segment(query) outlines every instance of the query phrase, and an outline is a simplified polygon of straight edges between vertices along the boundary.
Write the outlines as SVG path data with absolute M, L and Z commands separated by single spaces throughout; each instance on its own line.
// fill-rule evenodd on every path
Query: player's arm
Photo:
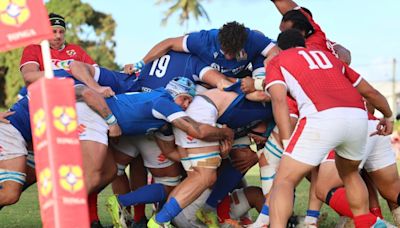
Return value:
M 176 162 L 180 162 L 180 158 L 181 158 L 176 146 L 173 136 L 172 138 L 171 136 L 172 140 L 163 136 L 159 136 L 163 133 L 156 133 L 155 137 L 154 137 L 157 144 L 163 154 L 169 159 Z
M 283 15 L 287 12 L 293 9 L 298 6 L 294 1 L 290 0 L 271 0 L 275 5 L 279 12 Z
M 206 141 L 232 140 L 233 141 L 234 134 L 231 128 L 219 128 L 211 126 L 207 124 L 198 123 L 198 122 L 187 116 L 185 116 L 176 119 L 172 121 L 172 125 L 180 129 L 185 132 L 192 137 Z
M 144 65 L 156 59 L 161 57 L 171 50 L 179 52 L 184 52 L 183 43 L 184 36 L 180 36 L 182 37 L 169 38 L 162 41 L 154 46 L 145 56 L 142 60 L 136 63 L 132 64 L 126 64 L 124 67 L 124 72 L 128 74 L 130 74 L 138 72 L 144 67 Z
M 246 95 L 246 99 L 251 100 L 249 101 L 262 102 L 270 102 L 272 98 L 263 91 L 255 91 L 247 94 Z
M 106 122 L 109 126 L 109 136 L 112 137 L 117 137 L 121 135 L 122 133 L 117 121 L 116 117 L 115 117 L 102 96 L 102 95 L 84 85 L 76 85 L 75 88 L 75 94 L 78 102 L 79 101 L 84 101 L 88 106 L 102 117 Z
M 101 86 L 96 82 L 94 78 L 96 73 L 96 68 L 92 65 L 84 62 L 78 61 L 72 61 L 69 66 L 72 76 L 78 80 L 82 82 L 90 88 L 94 89 L 97 92 L 101 94 L 105 97 L 109 97 L 115 95 L 114 91 L 109 87 L 107 86 Z
M 143 60 L 145 64 L 150 62 L 164 55 L 169 51 L 171 50 L 179 52 L 184 52 L 183 43 L 184 36 L 179 36 L 181 37 L 169 38 L 164 40 L 154 46 L 146 55 L 143 59 Z
M 291 123 L 289 115 L 289 111 L 286 98 L 287 94 L 287 91 L 285 85 L 278 83 L 277 84 L 271 85 L 268 89 L 269 94 L 271 95 L 271 99 L 274 118 L 276 123 L 279 130 L 279 134 L 282 141 L 284 140 L 288 140 L 290 138 L 291 132 Z
M 12 111 L 8 111 L 4 112 L 0 112 L 0 122 L 3 123 L 9 124 L 11 122 L 7 119 L 6 119 L 7 117 L 14 114 L 16 112 Z
M 236 80 L 237 79 L 227 77 L 218 71 L 214 69 L 209 69 L 202 75 L 201 76 L 201 81 L 215 88 L 219 88 L 221 89 L 229 86 L 233 84 Z
M 378 130 L 377 134 L 388 135 L 392 133 L 393 127 L 394 117 L 389 105 L 385 97 L 377 90 L 370 85 L 366 80 L 362 79 L 361 80 L 360 82 L 356 87 L 358 91 L 367 101 L 369 103 L 382 113 L 385 117 L 379 122 L 381 123 L 377 126 L 381 126 L 382 129 L 378 129 Z
M 25 83 L 27 86 L 42 77 L 44 77 L 44 71 L 40 71 L 39 65 L 38 65 L 34 63 L 27 63 L 21 67 L 21 73 L 25 82 Z

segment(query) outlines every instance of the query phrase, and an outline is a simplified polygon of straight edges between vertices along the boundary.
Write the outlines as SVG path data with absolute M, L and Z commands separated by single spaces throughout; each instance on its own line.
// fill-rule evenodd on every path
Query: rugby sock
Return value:
M 334 210 L 340 215 L 345 216 L 352 218 L 353 218 L 353 215 L 350 208 L 348 201 L 346 197 L 346 193 L 345 188 L 341 187 L 336 189 L 332 189 L 328 194 L 326 203 Z
M 131 205 L 142 204 L 152 203 L 164 201 L 167 197 L 167 193 L 166 193 L 163 185 L 158 183 L 154 184 L 148 185 L 138 188 L 137 190 L 124 194 L 118 196 L 118 200 L 122 206 L 126 207 Z
M 262 209 L 259 215 L 253 225 L 253 227 L 263 227 L 265 225 L 269 225 L 269 208 L 268 206 L 264 204 Z
M 170 221 L 182 211 L 182 209 L 174 197 L 171 197 L 170 199 L 163 207 L 160 211 L 160 212 L 156 214 L 155 219 L 157 223 L 165 223 Z
M 96 192 L 92 193 L 88 196 L 89 216 L 90 222 L 91 223 L 97 221 L 99 221 L 97 206 L 97 199 L 98 193 Z
M 353 218 L 354 223 L 356 228 L 361 227 L 371 227 L 376 223 L 377 219 L 378 218 L 374 215 L 370 213 L 367 214 L 356 216 Z
M 212 191 L 209 197 L 206 202 L 206 204 L 214 208 L 217 208 L 218 202 L 220 201 L 231 191 L 239 184 L 243 176 L 243 174 L 238 170 L 234 168 L 230 162 L 224 167 L 224 168 L 218 177 L 212 189 Z
M 320 211 L 316 210 L 307 210 L 306 216 L 304 221 L 305 221 L 306 224 L 317 224 L 320 213 Z
M 230 195 L 228 195 L 218 204 L 217 208 L 217 212 L 218 218 L 220 223 L 223 223 L 226 219 L 230 219 L 230 197 L 231 199 Z
M 370 208 L 370 212 L 374 215 L 382 219 L 383 219 L 383 217 L 382 212 L 380 207 L 373 207 L 375 208 Z
M 139 204 L 134 206 L 134 214 L 133 218 L 135 223 L 139 223 L 144 216 L 145 218 L 145 208 L 146 204 Z

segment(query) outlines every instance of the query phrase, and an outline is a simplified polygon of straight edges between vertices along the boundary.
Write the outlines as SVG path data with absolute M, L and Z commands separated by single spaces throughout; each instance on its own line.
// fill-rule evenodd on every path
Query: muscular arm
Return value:
M 209 126 L 211 125 L 203 124 L 199 123 L 187 116 L 185 116 L 172 121 L 172 125 L 180 129 L 185 132 L 192 137 L 206 141 L 217 141 L 226 139 L 231 140 L 233 140 L 233 131 L 229 128 L 220 128 Z
M 28 63 L 21 68 L 21 72 L 26 85 L 28 86 L 29 85 L 35 81 L 42 77 L 44 77 L 44 71 L 40 71 L 39 66 L 36 64 L 32 63 Z
M 248 94 L 246 94 L 246 99 L 251 100 L 249 101 L 262 102 L 269 102 L 271 101 L 271 97 L 264 93 L 266 92 L 263 91 L 256 91 L 252 92 Z
M 387 118 L 392 116 L 392 112 L 388 103 L 385 97 L 378 91 L 369 84 L 366 80 L 362 79 L 360 83 L 356 87 L 359 92 L 368 102 L 370 104 L 378 110 Z
M 83 85 L 78 85 L 76 86 L 75 87 L 75 92 L 77 100 L 78 101 L 83 101 L 93 110 L 97 113 L 103 118 L 109 117 L 108 116 L 112 113 L 104 99 L 101 95 L 92 89 L 89 88 Z
M 290 0 L 273 0 L 273 2 L 280 13 L 283 15 L 287 12 L 293 9 L 298 6 L 294 1 Z
M 155 135 L 155 139 L 157 144 L 161 151 L 167 158 L 176 162 L 180 162 L 180 155 L 178 151 L 174 140 L 167 140 L 157 137 L 157 135 Z
M 208 70 L 204 75 L 203 74 L 202 81 L 215 88 L 219 88 L 222 87 L 224 88 L 229 86 L 233 84 L 235 80 L 236 79 L 226 77 L 226 76 L 216 70 Z
M 164 55 L 170 50 L 176 51 L 179 52 L 184 52 L 183 46 L 183 36 L 179 37 L 166 39 L 155 45 L 146 55 L 143 59 L 143 60 L 145 64 L 150 62 Z
M 273 113 L 275 121 L 279 130 L 279 133 L 281 140 L 285 140 L 290 138 L 291 132 L 291 124 L 289 114 L 289 112 L 286 99 L 287 93 L 285 86 L 281 84 L 276 84 L 271 86 L 268 90 L 271 96 L 271 98 Z

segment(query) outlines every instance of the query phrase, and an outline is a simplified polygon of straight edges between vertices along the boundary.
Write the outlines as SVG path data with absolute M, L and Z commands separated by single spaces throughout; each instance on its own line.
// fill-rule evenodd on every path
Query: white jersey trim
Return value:
M 267 46 L 261 53 L 264 57 L 266 57 L 268 53 L 272 48 L 276 46 L 273 42 L 270 42 Z
M 363 78 L 361 76 L 356 80 L 357 81 L 352 84 L 354 85 L 352 86 L 357 87 Z
M 203 78 L 206 73 L 210 70 L 215 70 L 215 69 L 209 66 L 205 67 L 200 71 L 199 76 L 200 81 L 203 81 Z
M 181 112 L 177 112 L 172 114 L 167 117 L 168 122 L 171 122 L 179 118 L 187 116 L 187 114 L 183 111 L 179 111 Z
M 94 65 L 93 65 L 95 70 L 94 77 L 93 76 L 94 81 L 98 82 L 100 75 L 100 68 L 96 65 L 98 64 Z
M 34 61 L 30 61 L 26 62 L 20 65 L 19 69 L 21 72 L 22 67 L 28 64 L 32 64 L 31 63 L 38 65 L 39 67 L 40 65 L 38 62 Z
M 272 86 L 273 85 L 277 84 L 281 84 L 285 86 L 287 90 L 287 86 L 285 82 L 281 80 L 276 80 L 269 83 L 269 84 L 265 86 L 265 93 L 270 96 L 269 91 L 268 93 L 268 88 Z
M 184 52 L 189 53 L 190 53 L 190 52 L 187 46 L 187 40 L 189 35 L 185 35 L 183 38 L 182 45 L 182 49 L 183 47 Z

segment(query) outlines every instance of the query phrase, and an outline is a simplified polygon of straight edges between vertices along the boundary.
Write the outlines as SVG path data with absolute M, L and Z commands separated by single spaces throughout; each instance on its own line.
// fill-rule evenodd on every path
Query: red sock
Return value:
M 377 219 L 377 217 L 371 213 L 366 214 L 357 216 L 356 215 L 353 219 L 354 223 L 356 228 L 369 228 L 373 225 L 374 225 Z
M 139 204 L 134 206 L 134 222 L 138 223 L 145 215 L 145 206 L 147 205 L 143 204 Z
M 382 212 L 380 207 L 373 207 L 375 208 L 370 208 L 370 212 L 377 217 L 381 218 L 382 220 L 383 218 Z
M 332 209 L 336 211 L 339 215 L 346 216 L 352 218 L 353 218 L 353 215 L 350 208 L 348 201 L 346 197 L 346 192 L 344 188 L 342 187 L 340 188 L 338 188 L 333 194 L 330 200 L 329 205 Z
M 93 193 L 88 196 L 89 215 L 90 223 L 91 223 L 95 221 L 99 221 L 98 213 L 97 208 L 97 199 L 98 193 Z
M 226 219 L 230 219 L 230 214 L 229 216 L 230 210 L 230 198 L 231 198 L 229 194 L 217 205 L 217 214 L 220 221 L 222 224 Z

